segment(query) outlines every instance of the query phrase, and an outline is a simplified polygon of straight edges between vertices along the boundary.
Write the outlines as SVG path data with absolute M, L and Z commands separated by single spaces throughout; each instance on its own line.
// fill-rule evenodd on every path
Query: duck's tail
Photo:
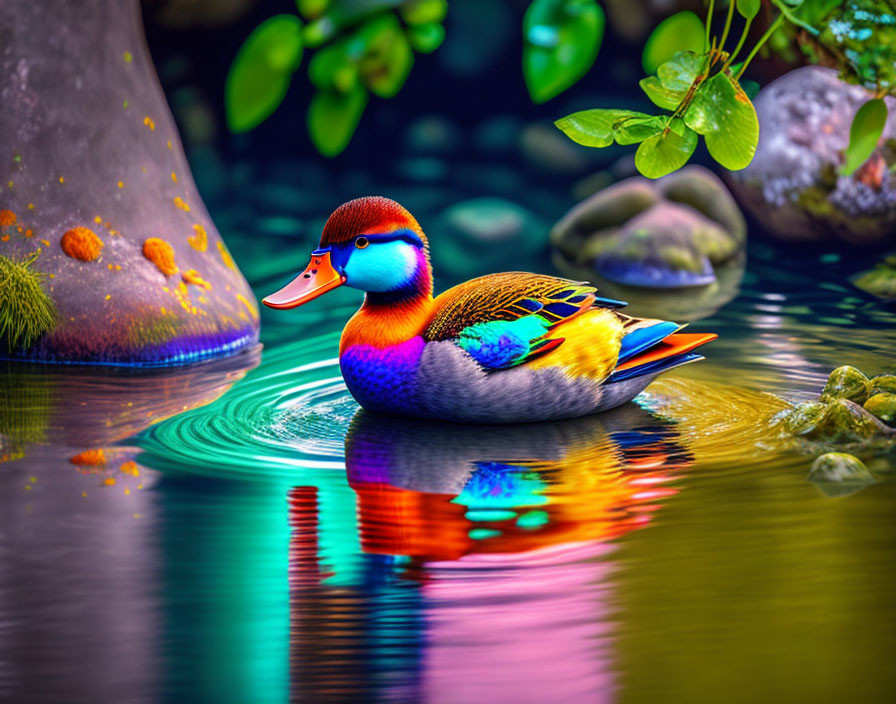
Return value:
M 677 332 L 685 326 L 666 321 L 628 319 L 625 326 L 629 329 L 622 341 L 616 368 L 604 383 L 612 383 L 648 374 L 654 375 L 684 364 L 702 359 L 702 355 L 691 352 L 696 348 L 715 339 L 718 335 L 711 333 L 685 334 Z

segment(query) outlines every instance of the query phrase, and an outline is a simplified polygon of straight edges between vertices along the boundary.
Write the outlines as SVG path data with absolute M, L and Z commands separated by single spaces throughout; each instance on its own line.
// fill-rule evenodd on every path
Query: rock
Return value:
M 511 251 L 518 266 L 522 266 L 527 258 L 542 258 L 546 244 L 547 224 L 525 208 L 506 199 L 486 197 L 463 201 L 450 206 L 439 214 L 431 226 L 433 246 L 432 253 L 436 269 L 452 276 L 477 276 L 500 269 Z
M 5 150 L 0 163 L 0 261 L 30 293 L 11 295 L 5 277 L 0 280 L 0 297 L 6 317 L 0 317 L 0 355 L 43 361 L 133 364 L 175 363 L 236 350 L 257 341 L 258 315 L 254 296 L 227 251 L 196 190 L 174 124 L 156 78 L 141 32 L 139 4 L 134 0 L 87 0 L 77 3 L 49 0 L 36 3 L 0 3 L 0 27 L 2 32 L 0 138 Z M 42 297 L 50 301 L 52 315 L 36 325 Z
M 735 203 L 721 182 L 710 171 L 698 166 L 690 166 L 655 182 L 642 177 L 630 178 L 597 193 L 573 208 L 552 228 L 551 239 L 561 262 L 567 262 L 579 277 L 582 267 L 591 267 L 600 276 L 616 283 L 628 286 L 667 289 L 707 286 L 717 282 L 716 268 L 735 261 L 743 252 L 746 238 L 746 226 Z
M 790 72 L 765 87 L 754 101 L 760 124 L 760 138 L 754 159 L 747 168 L 729 174 L 732 187 L 742 204 L 773 234 L 787 240 L 814 240 L 837 239 L 856 244 L 870 244 L 884 241 L 896 228 L 896 175 L 889 170 L 896 164 L 896 99 L 886 97 L 889 114 L 880 145 L 870 160 L 852 176 L 843 176 L 838 173 L 849 138 L 850 126 L 858 108 L 872 96 L 863 88 L 841 82 L 832 69 L 810 66 Z
M 809 472 L 808 479 L 824 494 L 832 497 L 850 495 L 877 481 L 862 461 L 850 454 L 835 452 L 831 452 L 820 456 L 815 460 Z
M 863 407 L 869 412 L 884 422 L 891 426 L 896 425 L 896 394 L 892 393 L 878 393 L 868 398 Z
M 418 155 L 446 155 L 455 152 L 463 142 L 460 130 L 451 121 L 439 116 L 425 116 L 414 121 L 405 132 L 404 137 L 405 148 L 408 152 Z
M 875 438 L 885 435 L 892 435 L 893 431 L 876 417 L 860 406 L 852 401 L 840 398 L 830 402 L 822 415 L 812 427 L 800 434 L 810 439 L 827 443 L 840 444 L 858 442 Z
M 881 393 L 891 393 L 896 394 L 896 375 L 879 375 L 869 380 L 868 389 L 869 396 L 875 395 Z
M 873 295 L 886 300 L 896 300 L 896 254 L 891 254 L 875 266 L 875 268 L 862 273 L 852 279 L 855 286 Z
M 845 365 L 832 371 L 821 395 L 821 401 L 826 402 L 838 399 L 846 399 L 862 405 L 868 397 L 868 378 L 859 370 L 853 366 Z
M 791 409 L 783 411 L 777 418 L 778 421 L 783 421 L 788 431 L 795 435 L 803 435 L 810 432 L 815 429 L 823 417 L 827 409 L 825 404 L 818 402 L 805 402 Z

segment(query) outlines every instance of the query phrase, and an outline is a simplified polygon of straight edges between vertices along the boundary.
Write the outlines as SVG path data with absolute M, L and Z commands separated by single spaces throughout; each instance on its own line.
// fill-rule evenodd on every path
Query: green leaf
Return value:
M 666 122 L 666 118 L 657 116 L 649 116 L 651 117 L 640 118 L 634 117 L 626 119 L 620 121 L 618 126 L 614 132 L 615 139 L 618 144 L 625 146 L 639 143 L 650 137 L 662 131 Z
M 705 138 L 708 151 L 716 161 L 729 170 L 738 170 L 746 167 L 752 160 L 759 139 L 759 123 L 753 104 L 736 80 L 726 73 L 718 73 L 702 84 L 696 92 L 684 117 L 686 125 Z
M 436 23 L 428 23 L 426 24 L 415 25 L 408 28 L 408 38 L 414 50 L 421 53 L 430 53 L 434 51 L 443 43 L 445 36 L 445 30 L 442 24 Z
M 651 101 L 659 107 L 672 111 L 676 110 L 686 94 L 687 90 L 675 91 L 670 90 L 661 84 L 656 76 L 651 76 L 641 80 L 639 84 Z
M 867 101 L 859 109 L 853 119 L 850 130 L 849 144 L 845 151 L 845 162 L 841 170 L 844 175 L 852 175 L 873 153 L 881 136 L 886 123 L 888 111 L 884 99 L 876 98 Z
M 300 14 L 307 20 L 315 19 L 323 14 L 329 6 L 331 0 L 296 0 L 296 7 Z
M 354 37 L 365 47 L 360 63 L 360 73 L 361 79 L 367 88 L 376 95 L 383 98 L 390 98 L 397 94 L 406 81 L 414 62 L 414 56 L 407 37 L 396 16 L 391 12 L 367 22 Z
M 829 12 L 843 3 L 843 0 L 772 0 L 790 22 L 806 29 L 812 34 L 817 36 L 823 27 L 823 21 Z
M 358 58 L 349 54 L 349 42 L 346 38 L 331 44 L 317 51 L 309 62 L 308 69 L 309 78 L 314 86 L 319 90 L 323 91 L 336 90 L 342 92 L 347 92 L 355 86 L 358 80 Z
M 441 23 L 444 19 L 447 12 L 448 6 L 447 0 L 412 0 L 403 3 L 399 7 L 399 12 L 403 20 L 410 25 L 416 25 L 432 23 Z
M 556 96 L 574 84 L 587 73 L 595 61 L 603 36 L 605 24 L 605 13 L 594 0 L 533 0 L 525 14 L 523 22 L 524 45 L 523 54 L 523 74 L 532 102 L 542 103 Z
M 645 140 L 639 147 L 635 156 L 635 165 L 639 172 L 646 177 L 655 179 L 666 175 L 680 168 L 686 164 L 696 147 L 698 139 L 697 134 L 683 125 L 679 118 L 674 118 L 669 128 Z
M 736 9 L 741 16 L 748 20 L 752 20 L 758 14 L 761 4 L 761 0 L 736 0 Z
M 226 79 L 225 90 L 225 106 L 228 125 L 232 132 L 244 132 L 252 129 L 265 120 L 280 104 L 288 89 L 292 75 L 301 62 L 303 47 L 301 21 L 293 15 L 282 14 L 270 18 L 257 27 L 242 45 L 231 66 Z
M 668 61 L 677 53 L 683 51 L 691 51 L 697 54 L 701 54 L 706 50 L 705 41 L 705 27 L 702 20 L 694 13 L 690 11 L 682 11 L 665 19 L 655 28 L 646 41 L 642 56 L 642 62 L 645 73 L 650 74 L 654 73 L 660 65 Z
M 368 93 L 362 86 L 357 86 L 348 93 L 326 92 L 319 92 L 314 95 L 309 106 L 307 121 L 307 126 L 310 137 L 320 153 L 329 157 L 336 156 L 345 149 L 354 133 L 368 101 Z
M 556 121 L 555 125 L 571 139 L 576 142 L 585 146 L 601 148 L 609 146 L 614 142 L 617 130 L 624 126 L 626 122 L 633 119 L 650 120 L 652 116 L 628 110 L 616 109 L 592 109 L 573 113 Z
M 702 72 L 706 61 L 704 56 L 699 56 L 690 50 L 676 54 L 657 68 L 657 77 L 662 86 L 673 92 L 686 92 Z

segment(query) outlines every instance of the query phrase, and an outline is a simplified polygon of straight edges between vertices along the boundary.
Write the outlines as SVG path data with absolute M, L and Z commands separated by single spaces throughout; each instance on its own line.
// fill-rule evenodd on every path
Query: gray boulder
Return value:
M 760 124 L 760 138 L 754 159 L 748 167 L 728 175 L 731 185 L 740 202 L 774 235 L 787 240 L 840 240 L 857 244 L 872 244 L 884 241 L 896 232 L 896 175 L 891 170 L 896 164 L 896 99 L 886 98 L 889 115 L 878 149 L 866 163 L 850 177 L 839 174 L 853 118 L 860 106 L 872 97 L 865 89 L 839 81 L 836 71 L 819 67 L 804 67 L 791 72 L 774 81 L 761 91 L 755 101 Z

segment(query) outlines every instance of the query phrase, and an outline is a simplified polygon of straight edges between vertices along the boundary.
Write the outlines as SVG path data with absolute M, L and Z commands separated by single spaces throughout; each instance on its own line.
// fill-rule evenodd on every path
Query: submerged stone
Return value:
M 825 402 L 837 399 L 847 399 L 858 404 L 864 403 L 868 396 L 868 378 L 858 369 L 849 365 L 844 365 L 832 371 L 821 395 L 821 401 Z
M 3 78 L 0 140 L 6 152 L 0 158 L 0 258 L 9 262 L 28 262 L 29 283 L 38 285 L 55 310 L 50 325 L 28 325 L 40 335 L 0 336 L 0 356 L 43 361 L 127 364 L 166 364 L 229 352 L 256 342 L 259 321 L 254 296 L 233 262 L 200 199 L 142 37 L 139 4 L 134 0 L 87 0 L 78 3 L 44 0 L 33 3 L 0 3 L 0 27 L 4 28 L 0 67 Z M 0 301 L 11 296 L 21 311 L 38 309 L 12 292 L 6 278 L 0 278 Z M 184 280 L 170 278 L 177 270 L 200 273 Z M 165 245 L 149 246 L 144 257 L 144 244 L 155 240 Z
M 865 403 L 863 407 L 869 412 L 884 422 L 891 426 L 896 425 L 896 394 L 892 393 L 878 393 L 871 396 Z
M 807 477 L 824 495 L 833 497 L 849 495 L 858 491 L 875 482 L 876 480 L 861 460 L 847 453 L 831 452 L 820 456 L 814 462 Z
M 676 173 L 655 181 L 639 177 L 630 178 L 595 194 L 573 208 L 552 230 L 552 243 L 556 249 L 558 263 L 576 271 L 570 275 L 580 276 L 582 266 L 591 267 L 597 274 L 613 282 L 635 287 L 670 289 L 710 286 L 717 281 L 716 269 L 733 261 L 743 252 L 746 238 L 746 225 L 736 205 L 724 186 L 711 172 L 698 166 L 689 166 Z
M 891 255 L 883 261 L 877 264 L 875 268 L 857 275 L 852 281 L 855 286 L 873 295 L 885 300 L 896 300 L 896 255 Z
M 854 402 L 846 399 L 840 398 L 829 403 L 824 412 L 815 425 L 802 434 L 811 439 L 831 443 L 848 443 L 871 439 L 886 434 L 890 434 L 891 430 L 876 417 Z
M 881 393 L 887 393 L 896 394 L 896 375 L 879 375 L 869 380 L 868 387 L 869 396 Z
M 792 409 L 784 411 L 779 416 L 777 420 L 784 422 L 789 432 L 798 435 L 803 435 L 810 432 L 815 429 L 823 417 L 827 408 L 825 404 L 818 402 L 806 402 L 796 406 Z

